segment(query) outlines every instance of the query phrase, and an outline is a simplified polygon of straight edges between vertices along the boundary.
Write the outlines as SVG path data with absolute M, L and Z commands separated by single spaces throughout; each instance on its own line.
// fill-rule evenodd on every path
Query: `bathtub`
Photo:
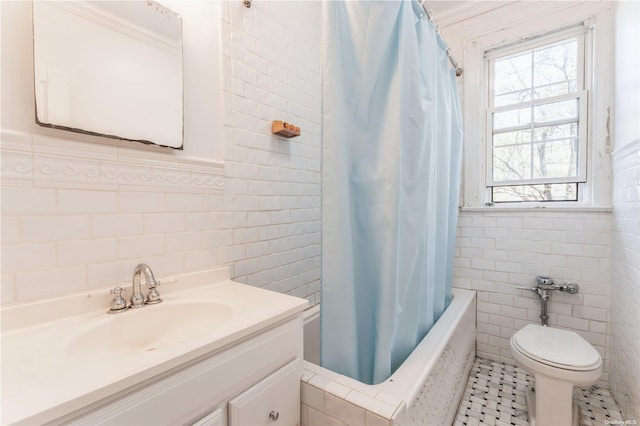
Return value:
M 320 318 L 318 305 L 305 311 L 304 332 L 304 371 L 301 381 L 301 426 L 347 425 L 352 426 L 406 425 L 417 426 L 443 426 L 453 424 L 459 402 L 464 391 L 467 379 L 475 357 L 476 327 L 475 291 L 454 289 L 452 301 L 441 317 L 401 366 L 384 382 L 374 385 L 368 385 L 319 366 L 320 350 Z

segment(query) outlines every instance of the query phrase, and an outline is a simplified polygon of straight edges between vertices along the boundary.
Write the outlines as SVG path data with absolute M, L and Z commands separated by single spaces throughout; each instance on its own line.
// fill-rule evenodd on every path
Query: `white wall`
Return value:
M 618 149 L 632 142 L 640 137 L 640 55 L 638 51 L 640 44 L 640 2 L 634 1 L 617 1 L 615 12 L 615 85 L 614 124 L 615 148 Z
M 616 59 L 614 132 L 616 149 L 613 154 L 613 206 L 612 262 L 613 280 L 611 311 L 611 390 L 627 420 L 640 420 L 640 286 L 640 60 L 637 49 L 640 44 L 640 2 L 617 2 L 615 17 L 615 55 Z
M 515 364 L 510 352 L 509 340 L 515 331 L 530 323 L 539 323 L 540 307 L 539 298 L 527 291 L 517 290 L 516 286 L 534 286 L 536 275 L 549 275 L 558 282 L 575 281 L 580 285 L 580 293 L 576 295 L 553 292 L 549 306 L 549 325 L 572 329 L 590 342 L 601 354 L 605 362 L 605 368 L 600 385 L 607 385 L 609 366 L 608 356 L 611 283 L 611 215 L 606 209 L 557 211 L 481 209 L 462 210 L 459 220 L 457 245 L 454 269 L 454 286 L 478 290 L 478 332 L 477 355 L 486 358 Z M 485 4 L 472 5 L 436 18 L 447 41 L 460 65 L 464 67 L 465 47 L 476 38 L 516 27 L 540 31 L 539 21 L 558 22 L 575 23 L 606 8 L 606 4 L 595 2 L 494 2 Z M 466 135 L 464 144 L 479 143 L 480 137 Z M 463 79 L 472 73 L 465 73 L 459 80 L 459 87 L 463 87 Z M 465 112 L 482 106 L 465 105 Z M 467 176 L 466 181 L 474 180 L 474 176 Z
M 128 281 L 137 262 L 147 262 L 159 276 L 229 264 L 234 279 L 316 300 L 319 286 L 320 55 L 319 3 L 257 2 L 248 10 L 239 2 L 228 5 L 220 2 L 177 2 L 169 4 L 184 18 L 185 116 L 185 148 L 184 153 L 43 128 L 34 125 L 30 2 L 2 2 L 2 304 L 30 300 Z M 302 127 L 302 136 L 287 142 L 271 136 L 269 124 L 272 119 L 285 119 Z M 228 90 L 222 93 L 220 79 Z

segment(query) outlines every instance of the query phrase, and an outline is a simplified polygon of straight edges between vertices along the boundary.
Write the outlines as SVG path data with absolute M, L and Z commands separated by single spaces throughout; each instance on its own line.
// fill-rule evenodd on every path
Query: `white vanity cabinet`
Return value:
M 229 426 L 241 426 L 245 425 L 258 426 L 265 426 L 274 424 L 295 425 L 299 422 L 300 401 L 300 366 L 298 360 L 294 360 L 228 402 L 228 408 Z
M 55 424 L 90 425 L 140 425 L 249 426 L 269 425 L 280 426 L 294 426 L 300 423 L 300 379 L 302 372 L 302 314 L 299 313 L 265 330 L 258 330 L 240 342 L 235 342 L 219 350 L 200 356 L 188 364 L 170 368 L 166 373 L 97 403 L 79 413 L 73 413 L 51 423 Z

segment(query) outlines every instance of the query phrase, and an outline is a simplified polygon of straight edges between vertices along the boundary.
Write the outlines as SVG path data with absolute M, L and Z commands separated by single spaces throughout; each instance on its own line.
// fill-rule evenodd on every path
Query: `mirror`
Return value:
M 42 126 L 113 138 L 182 149 L 183 135 L 182 18 L 153 0 L 139 1 L 33 1 L 36 123 Z

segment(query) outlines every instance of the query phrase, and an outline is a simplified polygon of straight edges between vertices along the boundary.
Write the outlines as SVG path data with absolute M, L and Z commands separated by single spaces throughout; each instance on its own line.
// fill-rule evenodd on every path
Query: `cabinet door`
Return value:
M 217 409 L 196 422 L 191 426 L 223 426 L 223 413 L 222 409 Z
M 299 424 L 300 410 L 300 386 L 301 364 L 297 358 L 231 400 L 228 404 L 229 426 L 293 426 Z

